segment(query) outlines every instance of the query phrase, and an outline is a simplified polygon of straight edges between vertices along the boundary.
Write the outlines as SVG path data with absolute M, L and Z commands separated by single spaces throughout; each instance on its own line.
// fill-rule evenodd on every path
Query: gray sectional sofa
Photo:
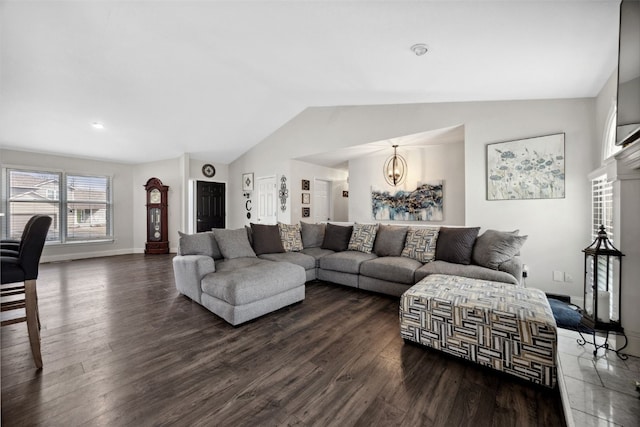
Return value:
M 501 282 L 519 286 L 522 274 L 519 250 L 526 238 L 517 233 L 488 230 L 478 237 L 479 227 L 400 226 L 379 224 L 311 224 L 303 222 L 295 225 L 264 225 L 252 224 L 244 229 L 230 230 L 217 229 L 211 232 L 189 235 L 181 234 L 179 254 L 173 260 L 175 280 L 178 291 L 234 325 L 242 323 L 304 299 L 305 283 L 316 279 L 381 293 L 398 296 L 425 277 L 432 274 L 446 274 Z

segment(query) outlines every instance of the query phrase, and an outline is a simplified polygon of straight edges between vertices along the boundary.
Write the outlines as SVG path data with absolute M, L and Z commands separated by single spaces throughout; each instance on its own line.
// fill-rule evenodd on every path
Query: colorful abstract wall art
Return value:
M 372 211 L 373 219 L 378 220 L 407 221 L 442 221 L 444 217 L 443 214 L 443 180 L 431 181 L 418 186 L 415 190 L 411 191 L 399 190 L 391 192 L 372 188 Z

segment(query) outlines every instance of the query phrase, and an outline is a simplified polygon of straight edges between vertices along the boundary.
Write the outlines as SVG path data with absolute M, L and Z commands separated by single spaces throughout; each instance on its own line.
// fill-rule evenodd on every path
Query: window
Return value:
M 608 181 L 606 173 L 592 179 L 592 242 L 596 239 L 601 225 L 603 225 L 610 241 L 614 244 L 613 223 L 613 188 L 612 183 Z M 605 257 L 598 257 L 598 262 L 602 264 L 598 266 L 598 280 L 600 291 L 606 290 L 602 287 L 607 280 L 607 270 L 609 275 L 609 283 L 615 283 L 613 275 L 618 268 L 612 259 L 607 267 L 607 262 Z M 617 312 L 617 296 L 620 290 L 614 289 L 609 289 L 614 296 L 610 300 L 610 306 L 609 311 L 611 316 L 615 316 Z M 588 289 L 593 288 L 593 265 L 587 265 L 587 271 Z M 612 317 L 612 319 L 617 320 L 617 318 Z
M 605 174 L 592 179 L 592 228 L 591 232 L 593 241 L 597 236 L 601 224 L 604 225 L 606 231 L 609 239 L 614 242 L 613 227 L 613 192 L 612 183 L 607 180 L 607 175 Z
M 51 216 L 53 220 L 46 241 L 62 242 L 102 240 L 110 239 L 112 235 L 111 224 L 112 211 L 111 198 L 111 178 L 103 176 L 75 175 L 56 172 L 11 169 L 7 169 L 7 208 L 6 237 L 13 239 L 20 239 L 25 223 L 35 214 L 45 214 Z
M 67 240 L 86 240 L 103 239 L 110 236 L 109 227 L 109 209 L 108 196 L 110 191 L 109 178 L 105 177 L 66 175 L 67 212 L 66 221 L 66 232 Z

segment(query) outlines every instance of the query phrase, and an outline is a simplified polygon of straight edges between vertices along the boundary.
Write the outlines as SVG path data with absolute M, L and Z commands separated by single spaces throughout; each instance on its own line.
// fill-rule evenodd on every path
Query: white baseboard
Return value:
M 43 255 L 41 258 L 41 263 L 69 261 L 74 260 L 121 255 L 130 254 L 144 254 L 144 248 L 133 248 L 129 249 L 109 250 L 103 251 L 83 252 L 79 252 L 67 254 L 53 255 Z M 177 248 L 170 248 L 170 253 L 177 253 Z
M 41 259 L 41 263 L 54 262 L 67 261 L 79 259 L 83 259 L 109 256 L 129 254 L 133 253 L 131 249 L 120 249 L 118 250 L 97 251 L 89 252 L 78 252 L 69 254 L 51 255 L 43 255 Z

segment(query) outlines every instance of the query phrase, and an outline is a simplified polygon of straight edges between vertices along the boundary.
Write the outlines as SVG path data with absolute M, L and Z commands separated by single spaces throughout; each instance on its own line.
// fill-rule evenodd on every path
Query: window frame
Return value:
M 58 175 L 58 185 L 56 190 L 46 190 L 56 192 L 58 196 L 57 201 L 58 213 L 58 239 L 46 240 L 45 245 L 63 245 L 89 243 L 111 242 L 115 241 L 113 220 L 114 216 L 113 199 L 113 177 L 109 175 L 90 174 L 79 172 L 69 172 L 61 170 L 24 166 L 3 165 L 1 172 L 5 183 L 2 187 L 2 209 L 5 215 L 1 230 L 3 238 L 11 238 L 11 218 L 12 214 L 11 205 L 16 200 L 11 200 L 11 183 L 10 174 L 15 171 L 20 172 Z M 106 201 L 94 202 L 90 203 L 105 205 L 105 228 L 105 235 L 93 238 L 77 238 L 69 237 L 68 222 L 69 203 L 82 203 L 84 200 L 79 201 L 75 200 L 69 202 L 67 192 L 68 177 L 85 177 L 106 179 Z M 17 203 L 43 203 L 38 201 L 25 201 L 17 201 Z

